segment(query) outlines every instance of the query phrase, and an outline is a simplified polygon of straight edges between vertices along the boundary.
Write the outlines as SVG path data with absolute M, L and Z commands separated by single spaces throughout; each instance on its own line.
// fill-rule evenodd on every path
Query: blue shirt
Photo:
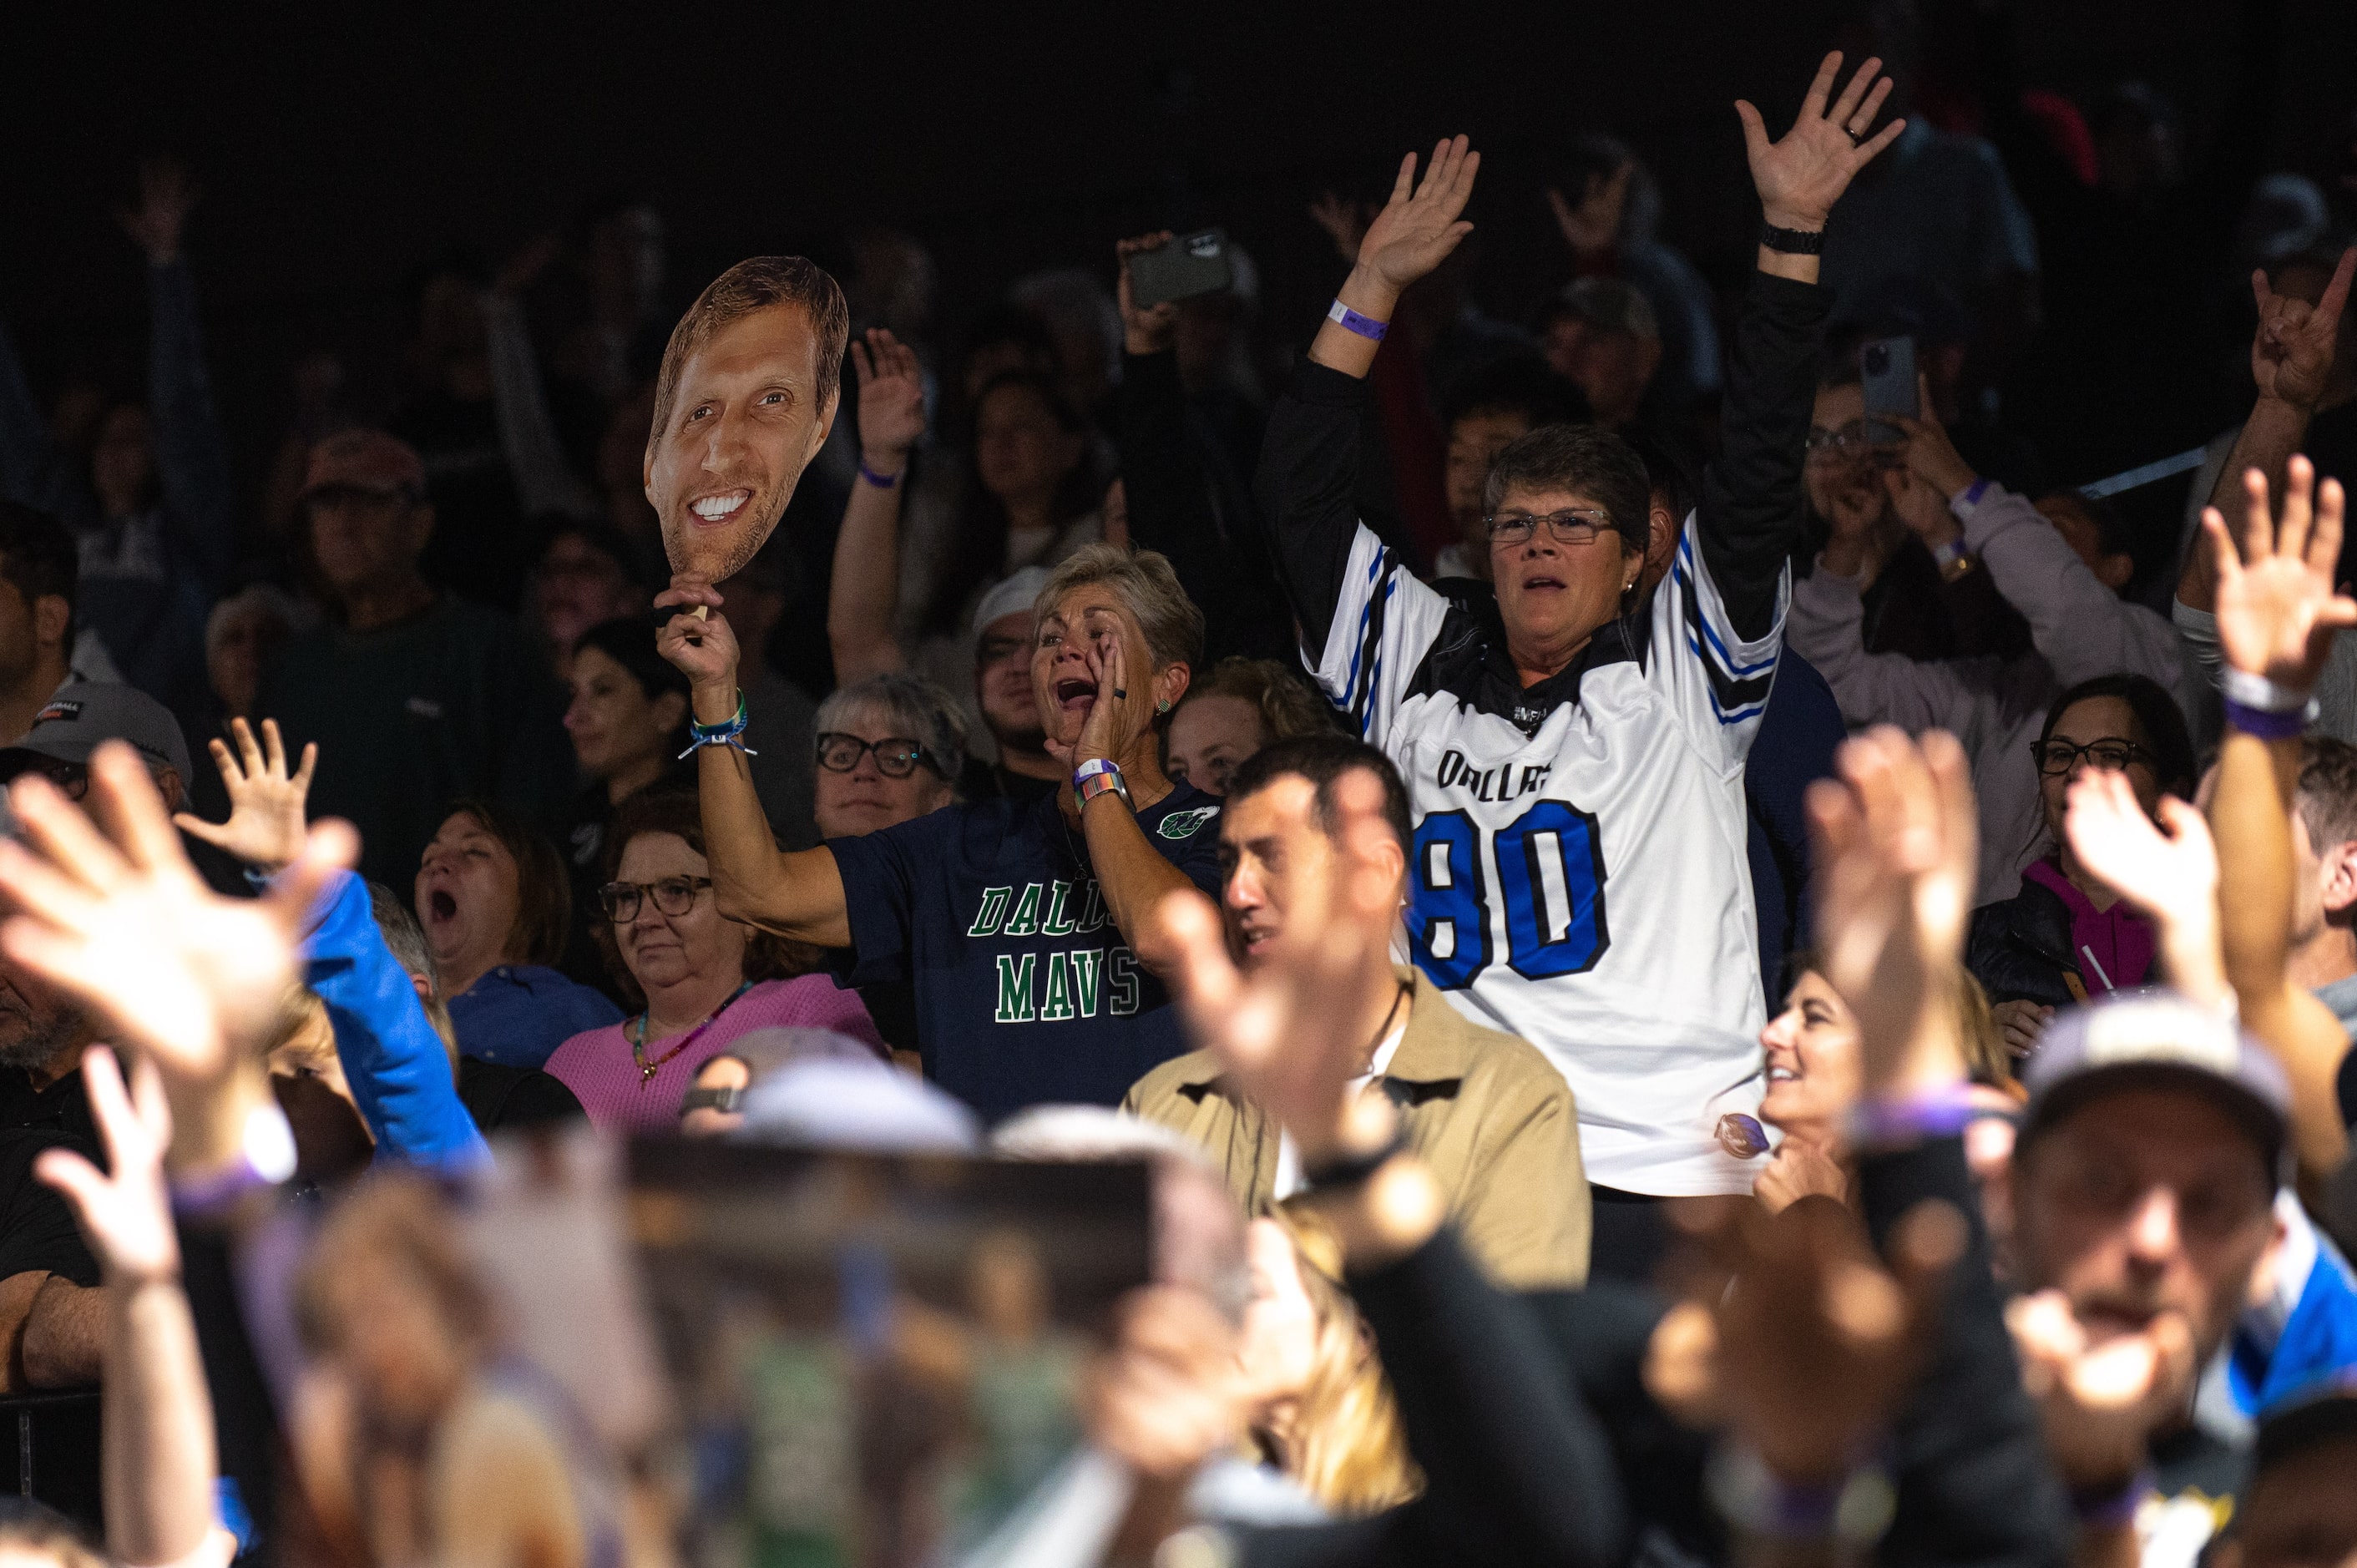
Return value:
M 500 1066 L 540 1069 L 556 1047 L 572 1036 L 620 1022 L 623 1016 L 618 1006 L 601 993 L 544 965 L 497 966 L 447 1004 L 461 1054 Z
M 920 1046 L 928 1077 L 993 1121 L 1041 1102 L 1116 1105 L 1137 1078 L 1186 1048 L 1166 992 L 1130 950 L 1113 924 L 1080 835 L 1050 795 L 1027 804 L 996 800 L 953 806 L 872 834 L 830 841 L 844 885 L 853 949 L 836 961 L 845 985 L 909 979 L 914 986 Z M 1184 784 L 1137 819 L 1151 845 L 1200 887 L 1212 893 L 1219 882 L 1216 800 Z
M 2286 1194 L 2276 1204 L 2287 1230 L 2274 1298 L 2242 1313 L 2229 1345 L 2228 1385 L 2237 1407 L 2246 1415 L 2259 1414 L 2318 1381 L 2357 1367 L 2357 1282 L 2334 1245 L 2315 1228 L 2295 1199 Z

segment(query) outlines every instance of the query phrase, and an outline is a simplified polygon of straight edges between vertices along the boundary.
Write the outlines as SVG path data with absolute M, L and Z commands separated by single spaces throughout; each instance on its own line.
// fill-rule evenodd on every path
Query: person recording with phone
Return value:
M 2032 647 L 2009 658 L 1987 654 L 1925 660 L 1873 649 L 1867 640 L 1867 597 L 1880 569 L 1862 543 L 1838 531 L 1792 595 L 1790 645 L 1824 673 L 1850 724 L 1892 723 L 1913 732 L 1937 726 L 1959 735 L 1973 757 L 1983 827 L 1977 903 L 2009 899 L 2018 889 L 2021 870 L 2047 852 L 2044 813 L 2024 757 L 2056 697 L 2099 676 L 2138 675 L 2158 683 L 2173 698 L 2197 743 L 2206 727 L 2205 682 L 2168 619 L 2121 596 L 2134 573 L 2121 522 L 2104 501 L 2064 489 L 2033 501 L 1975 472 L 1955 449 L 1919 381 L 1919 417 L 1886 409 L 1862 421 L 1895 430 L 1897 463 L 1877 476 L 1890 507 L 1948 569 L 1986 575 L 1991 586 L 2029 625 Z M 1846 496 L 1836 506 L 1868 504 Z

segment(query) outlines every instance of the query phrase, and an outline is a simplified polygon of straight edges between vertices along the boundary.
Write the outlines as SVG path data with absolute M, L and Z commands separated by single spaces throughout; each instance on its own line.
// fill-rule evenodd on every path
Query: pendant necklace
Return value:
M 643 1012 L 634 1022 L 630 1039 L 633 1060 L 640 1071 L 642 1087 L 655 1077 L 661 1067 L 684 1051 L 737 1000 L 752 987 L 748 980 L 701 1022 L 684 1035 L 678 1042 L 651 1061 L 647 1060 L 644 1050 L 649 1015 Z

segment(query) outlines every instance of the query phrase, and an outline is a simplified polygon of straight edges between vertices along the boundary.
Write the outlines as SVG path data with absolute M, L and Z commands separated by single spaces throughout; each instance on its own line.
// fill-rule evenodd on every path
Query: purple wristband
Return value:
M 1847 1132 L 1853 1146 L 1863 1151 L 1909 1146 L 1932 1139 L 1959 1135 L 1979 1112 L 1966 1086 L 1961 1084 L 1908 1100 L 1894 1101 L 1862 1101 L 1849 1113 Z
M 2083 1529 L 2123 1529 L 2132 1525 L 2142 1500 L 2155 1489 L 2155 1473 L 2148 1468 L 2134 1474 L 2125 1483 L 2071 1493 L 2072 1509 Z
M 1328 319 L 1342 327 L 1345 330 L 1376 342 L 1383 340 L 1387 331 L 1387 324 L 1358 313 L 1337 298 L 1329 309 Z
M 1978 504 L 1988 489 L 1990 482 L 1986 478 L 1977 479 L 1964 490 L 1953 504 L 1969 508 Z
M 2313 716 L 2315 705 L 2312 702 L 2304 708 L 2277 712 L 2249 706 L 2228 695 L 2222 699 L 2224 715 L 2229 725 L 2241 733 L 2267 741 L 2300 738 Z
M 888 489 L 896 488 L 902 475 L 899 474 L 887 476 L 877 473 L 866 465 L 863 458 L 858 462 L 857 468 L 858 476 L 876 488 Z

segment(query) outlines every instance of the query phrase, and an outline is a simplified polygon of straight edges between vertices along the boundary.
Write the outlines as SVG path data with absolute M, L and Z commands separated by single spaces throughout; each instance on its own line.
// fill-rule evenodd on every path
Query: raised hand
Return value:
M 1372 214 L 1365 205 L 1328 191 L 1312 203 L 1308 210 L 1309 216 L 1334 242 L 1338 253 L 1346 263 L 1356 264 L 1359 249 L 1372 220 Z
M 2357 246 L 2344 251 L 2322 295 L 2313 306 L 2299 298 L 2274 294 L 2264 270 L 2255 270 L 2251 279 L 2259 318 L 2251 350 L 2251 369 L 2261 396 L 2312 410 L 2322 395 L 2332 367 L 2340 323 L 2357 266 Z
M 1119 242 L 1116 248 L 1120 263 L 1117 285 L 1118 306 L 1124 325 L 1125 351 L 1138 356 L 1169 350 L 1175 341 L 1178 313 L 1176 302 L 1167 301 L 1142 307 L 1135 304 L 1128 266 L 1134 255 L 1157 250 L 1172 242 L 1172 232 L 1165 231 Z
M 736 710 L 740 652 L 732 630 L 718 612 L 724 598 L 710 583 L 693 574 L 674 575 L 671 586 L 653 599 L 654 607 L 678 610 L 657 632 L 657 652 L 689 676 L 696 719 L 706 724 L 726 723 Z
M 1906 438 L 1900 454 L 1907 471 L 1936 490 L 1943 502 L 1972 486 L 1977 476 L 1958 452 L 1934 411 L 1927 377 L 1919 375 L 1919 416 L 1879 414 L 1873 416 L 1898 428 Z
M 2050 1290 L 2015 1300 L 2007 1309 L 2007 1322 L 2021 1363 L 2024 1384 L 2039 1409 L 2049 1452 L 2067 1484 L 2083 1490 L 2127 1480 L 2145 1466 L 2151 1438 L 2163 1424 L 2181 1419 L 2191 1398 L 2197 1369 L 2191 1330 L 2179 1313 L 2161 1312 L 2139 1328 L 2093 1345 L 2063 1294 Z
M 1889 1265 L 1875 1257 L 1859 1219 L 1838 1202 L 1809 1196 L 1773 1216 L 1750 1204 L 1727 1208 L 1705 1242 L 1719 1273 L 1695 1282 L 1710 1327 L 1688 1307 L 1683 1327 L 1706 1348 L 1701 1377 L 1707 1398 L 1690 1391 L 1687 1402 L 1705 1403 L 1770 1470 L 1788 1483 L 1826 1483 L 1840 1478 L 1895 1416 L 1929 1353 L 1946 1272 L 1962 1253 L 1967 1233 L 1963 1218 L 1943 1203 L 1926 1203 L 1902 1217 L 1892 1234 Z
M 1960 536 L 1961 529 L 1949 508 L 1947 499 L 1935 486 L 1904 467 L 1881 470 L 1879 476 L 1894 513 L 1902 525 L 1928 546 L 1936 550 L 1940 545 Z
M 2312 464 L 2297 455 L 2290 459 L 2279 522 L 2270 510 L 2266 476 L 2255 467 L 2245 473 L 2246 519 L 2242 550 L 2238 553 L 2218 508 L 2205 508 L 2201 518 L 2216 579 L 2216 614 L 2221 649 L 2233 668 L 2298 691 L 2311 690 L 2326 663 L 2334 629 L 2357 623 L 2357 601 L 2332 591 L 2342 536 L 2343 492 L 2338 481 L 2328 479 L 2317 491 Z
M 2141 913 L 2156 920 L 2214 918 L 2220 872 L 2213 842 L 2203 815 L 2183 800 L 2165 796 L 2158 804 L 2159 825 L 2145 813 L 2124 773 L 2090 768 L 2070 788 L 2064 829 L 2076 861 Z
M 1815 1141 L 1788 1133 L 1754 1182 L 1753 1193 L 1771 1214 L 1781 1212 L 1803 1197 L 1814 1196 L 1846 1204 L 1850 1186 L 1847 1173 L 1831 1148 Z
M 1365 231 L 1355 254 L 1355 274 L 1396 299 L 1397 295 L 1435 270 L 1472 231 L 1473 225 L 1460 218 L 1471 194 L 1481 156 L 1469 150 L 1469 139 L 1461 134 L 1437 144 L 1421 183 L 1415 180 L 1416 155 L 1404 156 L 1389 199 Z
M 1567 200 L 1559 188 L 1550 187 L 1547 193 L 1548 203 L 1566 242 L 1576 256 L 1593 255 L 1609 249 L 1618 238 L 1625 209 L 1627 192 L 1634 169 L 1634 163 L 1623 163 L 1609 174 L 1591 172 L 1585 180 L 1581 199 L 1576 206 Z
M 124 230 L 145 252 L 152 265 L 163 265 L 177 259 L 187 218 L 203 194 L 184 166 L 173 159 L 164 158 L 145 161 L 139 169 L 139 204 L 119 208 L 116 216 Z
M 35 1174 L 65 1197 L 109 1284 L 171 1283 L 178 1277 L 180 1256 L 164 1171 L 164 1160 L 172 1140 L 172 1122 L 160 1074 L 152 1060 L 137 1060 L 127 1089 L 114 1051 L 97 1046 L 84 1055 L 82 1068 L 91 1112 L 102 1137 L 108 1165 L 104 1172 L 78 1154 L 54 1148 L 37 1157 Z
M 1948 998 L 1957 976 L 1976 871 L 1977 822 L 1966 755 L 1953 735 L 1929 731 L 1919 744 L 1897 728 L 1881 725 L 1851 738 L 1836 752 L 1836 779 L 1813 782 L 1806 796 L 1818 880 L 1818 940 L 1824 974 L 1858 1020 L 1866 1093 L 1869 1096 L 1927 1091 L 1958 1083 L 1965 1076 Z
M 1218 913 L 1206 897 L 1190 890 L 1170 896 L 1160 913 L 1178 952 L 1177 993 L 1194 1040 L 1211 1051 L 1243 1091 L 1293 1134 L 1307 1161 L 1360 1135 L 1389 1115 L 1389 1101 L 1380 1093 L 1349 1098 L 1346 1086 L 1362 1069 L 1366 1036 L 1355 1008 L 1336 1005 L 1334 998 L 1363 996 L 1390 972 L 1390 940 L 1398 908 L 1396 857 L 1383 853 L 1391 833 L 1383 818 L 1381 784 L 1364 771 L 1353 771 L 1333 784 L 1339 826 L 1330 875 L 1309 882 L 1291 917 L 1297 929 L 1319 935 L 1301 957 L 1266 961 L 1247 976 L 1231 960 Z
M 1830 211 L 1858 171 L 1903 131 L 1905 120 L 1895 120 L 1870 139 L 1864 139 L 1890 88 L 1890 79 L 1878 80 L 1880 59 L 1867 59 L 1836 100 L 1828 104 L 1843 57 L 1837 50 L 1824 56 L 1792 128 L 1781 140 L 1770 141 L 1760 112 L 1746 100 L 1734 105 L 1741 121 L 1750 171 L 1769 224 L 1810 231 L 1822 229 Z
M 169 1077 L 199 1081 L 216 1079 L 236 1059 L 257 1057 L 276 1027 L 284 995 L 299 972 L 295 940 L 320 890 L 357 855 L 358 837 L 348 823 L 330 820 L 312 826 L 301 852 L 260 899 L 229 899 L 211 893 L 191 868 L 144 765 L 128 745 L 110 740 L 91 754 L 87 815 L 38 775 L 20 778 L 8 790 L 22 838 L 0 841 L 0 887 L 17 909 L 0 929 L 0 947 L 11 960 L 80 1000 L 107 1023 L 116 1040 L 148 1049 Z
M 865 342 L 856 340 L 849 346 L 857 381 L 857 417 L 863 460 L 871 470 L 888 476 L 897 474 L 926 431 L 926 413 L 921 366 L 913 349 L 901 343 L 890 331 L 879 328 L 867 330 Z
M 231 802 L 231 813 L 226 822 L 216 825 L 184 811 L 172 818 L 177 827 L 263 871 L 274 872 L 299 855 L 307 838 L 306 801 L 318 756 L 316 743 L 305 745 L 299 768 L 290 778 L 284 743 L 274 719 L 263 719 L 261 746 L 244 718 L 231 721 L 236 753 L 219 737 L 210 741 L 210 750 Z

